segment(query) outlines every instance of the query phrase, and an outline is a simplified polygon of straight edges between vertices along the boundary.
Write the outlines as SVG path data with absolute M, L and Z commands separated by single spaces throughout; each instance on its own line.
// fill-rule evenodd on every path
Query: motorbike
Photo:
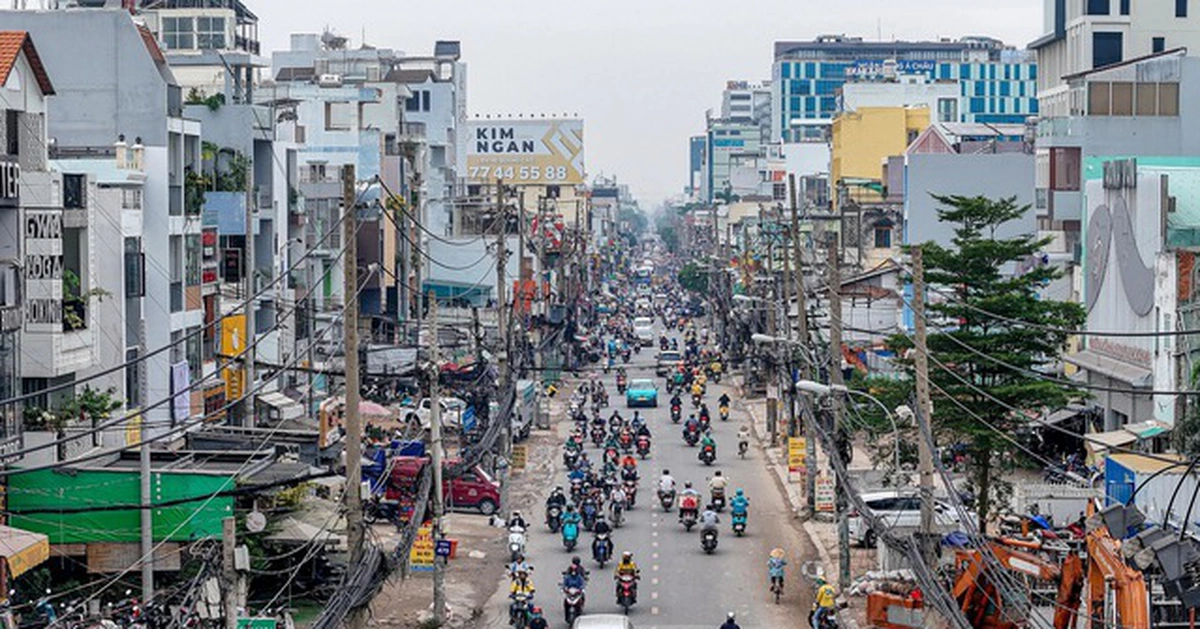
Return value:
M 400 505 L 398 501 L 384 499 L 381 495 L 377 494 L 370 497 L 364 507 L 364 518 L 367 523 L 372 524 L 379 522 L 395 522 L 399 525 L 401 521 L 400 509 Z
M 698 509 L 694 507 L 690 508 L 682 507 L 680 509 L 681 517 L 680 521 L 684 526 L 686 531 L 690 532 L 697 522 L 698 518 Z
M 582 615 L 584 607 L 585 598 L 583 590 L 578 588 L 566 588 L 564 591 L 564 613 L 568 626 L 573 626 L 575 619 Z
M 619 376 L 616 381 L 616 387 L 619 395 L 625 394 L 627 386 L 626 378 Z
M 739 440 L 738 447 L 738 453 L 739 457 L 744 458 L 748 450 L 749 445 L 748 441 L 743 439 L 744 440 Z
M 531 595 L 523 592 L 511 594 L 512 602 L 510 605 L 510 617 L 509 621 L 511 626 L 520 629 L 527 627 L 530 615 L 531 600 Z
M 676 494 L 674 490 L 664 491 L 660 489 L 657 494 L 664 512 L 670 512 L 674 505 Z
M 602 460 L 605 464 L 611 463 L 615 465 L 620 460 L 620 454 L 615 447 L 610 447 L 605 449 Z
M 582 499 L 583 493 L 583 480 L 578 478 L 570 479 L 570 495 L 573 502 L 577 503 Z
M 809 626 L 815 629 L 839 629 L 840 625 L 836 617 L 837 611 L 846 607 L 845 603 L 839 602 L 835 609 L 824 615 L 819 627 L 815 626 L 813 622 L 817 608 L 816 604 L 814 603 L 808 617 Z
M 629 363 L 631 359 L 631 350 L 627 349 L 622 351 L 621 357 L 624 363 Z
M 701 415 L 698 419 L 699 428 L 700 432 L 708 432 L 711 428 L 711 423 L 709 415 Z
M 699 453 L 699 460 L 701 461 L 706 465 L 712 465 L 716 458 L 715 447 L 710 445 L 707 445 L 702 448 Z
M 722 421 L 728 421 L 729 417 L 729 407 L 726 405 L 720 405 L 719 408 L 719 414 Z
M 745 534 L 748 517 L 746 513 L 736 513 L 732 515 L 732 529 L 735 534 L 740 537 Z
M 617 604 L 622 607 L 625 614 L 628 615 L 630 608 L 637 602 L 637 578 L 631 575 L 622 575 L 618 578 L 617 591 Z
M 558 533 L 561 527 L 561 521 L 562 507 L 556 504 L 551 506 L 547 509 L 546 522 L 549 528 L 552 533 Z
M 579 461 L 579 450 L 568 449 L 563 452 L 563 462 L 566 469 L 570 470 L 574 470 Z
M 711 494 L 711 503 L 715 511 L 720 512 L 726 505 L 725 489 L 717 487 L 719 488 L 713 488 Z
M 718 535 L 716 529 L 709 529 L 702 532 L 701 539 L 701 546 L 705 553 L 711 554 L 716 550 L 718 542 Z
M 577 523 L 573 522 L 567 522 L 562 525 L 561 531 L 563 544 L 567 552 L 572 552 L 575 548 L 577 544 L 579 532 Z
M 632 451 L 634 444 L 633 436 L 629 432 L 624 432 L 619 436 L 618 441 L 622 451 L 624 454 L 628 454 Z
M 680 406 L 676 405 L 671 405 L 671 421 L 674 423 L 679 423 L 681 419 L 681 410 Z
M 599 426 L 593 426 L 591 433 L 591 439 L 595 447 L 599 447 L 603 445 L 605 438 L 605 432 L 603 428 Z
M 586 499 L 581 506 L 581 516 L 583 527 L 586 531 L 591 531 L 595 523 L 598 512 L 598 508 L 595 502 L 590 499 Z
M 510 551 L 511 561 L 514 562 L 518 561 L 518 558 L 524 554 L 526 543 L 525 529 L 519 525 L 513 525 L 509 530 L 508 546 Z
M 624 517 L 624 512 L 625 506 L 617 502 L 610 502 L 609 507 L 609 519 L 613 527 L 617 528 L 623 525 Z
M 612 543 L 608 534 L 604 533 L 596 536 L 592 544 L 592 552 L 593 558 L 602 570 L 606 563 L 611 560 L 612 552 Z
M 702 395 L 694 393 L 692 396 L 692 400 L 693 406 L 698 408 L 700 406 Z
M 700 436 L 700 431 L 697 429 L 689 430 L 685 430 L 683 434 L 685 441 L 689 447 L 694 447 L 699 442 Z
M 626 495 L 627 503 L 627 508 L 633 508 L 635 504 L 638 485 L 636 481 L 632 480 L 625 480 L 623 490 Z
M 643 435 L 638 437 L 637 442 L 637 454 L 643 459 L 647 458 L 647 457 L 650 452 L 650 447 L 651 443 L 649 437 Z

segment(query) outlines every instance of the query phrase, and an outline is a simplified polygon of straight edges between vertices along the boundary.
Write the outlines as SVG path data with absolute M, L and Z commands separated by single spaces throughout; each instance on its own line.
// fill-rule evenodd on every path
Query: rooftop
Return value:
M 39 87 L 44 95 L 51 95 L 55 93 L 47 73 L 42 63 L 29 33 L 25 31 L 0 31 L 0 85 L 5 84 L 21 52 L 23 52 L 38 81 Z

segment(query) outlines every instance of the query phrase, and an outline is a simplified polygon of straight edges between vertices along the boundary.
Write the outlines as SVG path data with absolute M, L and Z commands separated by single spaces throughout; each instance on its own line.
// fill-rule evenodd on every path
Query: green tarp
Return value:
M 42 470 L 9 476 L 8 499 L 9 525 L 15 527 L 48 535 L 51 544 L 102 542 L 137 542 L 140 538 L 140 509 L 110 509 L 116 507 L 140 504 L 140 485 L 138 473 L 132 471 Z M 232 476 L 188 473 L 152 473 L 153 504 L 159 504 L 182 499 L 200 499 L 153 510 L 154 541 L 188 541 L 211 536 L 220 538 L 222 518 L 233 515 L 233 497 L 212 495 L 235 487 Z

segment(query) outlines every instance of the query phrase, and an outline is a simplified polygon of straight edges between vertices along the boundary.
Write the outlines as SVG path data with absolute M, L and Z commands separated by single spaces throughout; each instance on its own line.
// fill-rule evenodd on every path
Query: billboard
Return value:
M 460 170 L 472 184 L 488 184 L 500 179 L 511 185 L 576 185 L 584 182 L 583 120 L 577 119 L 537 119 L 533 120 L 472 120 L 466 124 L 465 169 Z

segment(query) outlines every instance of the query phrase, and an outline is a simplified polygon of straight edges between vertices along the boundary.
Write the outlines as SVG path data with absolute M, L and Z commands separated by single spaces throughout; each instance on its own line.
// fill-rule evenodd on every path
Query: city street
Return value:
M 708 387 L 705 399 L 713 416 L 713 432 L 718 445 L 717 463 L 708 468 L 697 459 L 698 447 L 688 447 L 681 437 L 681 424 L 671 424 L 669 399 L 659 377 L 654 379 L 660 384 L 658 408 L 639 408 L 654 435 L 651 456 L 639 464 L 641 477 L 636 507 L 628 512 L 624 525 L 613 532 L 615 560 L 625 551 L 632 551 L 642 573 L 638 603 L 629 613 L 636 627 L 717 627 L 732 610 L 742 627 L 789 627 L 806 614 L 812 600 L 812 583 L 800 575 L 804 563 L 815 558 L 815 552 L 765 465 L 755 440 L 745 459 L 736 457 L 736 432 L 749 419 L 739 402 L 739 393 L 732 378 Z M 544 515 L 541 506 L 529 518 L 530 523 L 527 558 L 535 569 L 536 600 L 556 626 L 563 626 L 562 595 L 557 585 L 573 554 L 580 556 L 591 573 L 585 613 L 617 613 L 612 573 L 614 563 L 600 570 L 590 556 L 591 534 L 581 531 L 580 543 L 574 553 L 566 553 L 559 534 L 551 534 L 543 523 Z M 687 533 L 677 519 L 677 510 L 665 514 L 655 498 L 657 479 L 665 468 L 681 485 L 688 480 L 707 497 L 707 480 L 717 469 L 730 479 L 730 497 L 736 488 L 744 488 L 751 502 L 747 535 L 738 539 L 730 530 L 728 508 L 722 513 L 719 546 L 712 556 L 703 554 L 698 527 Z M 785 593 L 780 605 L 775 605 L 769 593 L 766 568 L 767 555 L 774 546 L 786 549 L 789 563 Z M 487 627 L 507 626 L 507 584 L 505 580 L 487 607 Z M 627 367 L 630 379 L 652 376 L 656 348 L 644 348 Z M 615 395 L 614 375 L 602 376 L 610 392 L 610 406 L 601 412 L 607 417 L 615 407 L 625 417 L 631 417 L 634 409 L 626 409 L 624 397 Z M 729 422 L 720 422 L 716 401 L 724 391 L 733 398 Z M 554 429 L 564 441 L 573 426 L 563 417 L 555 417 Z M 589 443 L 587 453 L 598 461 L 600 452 Z M 690 398 L 683 401 L 684 418 L 692 409 Z M 554 476 L 565 487 L 565 471 Z M 556 454 L 556 465 L 561 466 L 561 447 Z

